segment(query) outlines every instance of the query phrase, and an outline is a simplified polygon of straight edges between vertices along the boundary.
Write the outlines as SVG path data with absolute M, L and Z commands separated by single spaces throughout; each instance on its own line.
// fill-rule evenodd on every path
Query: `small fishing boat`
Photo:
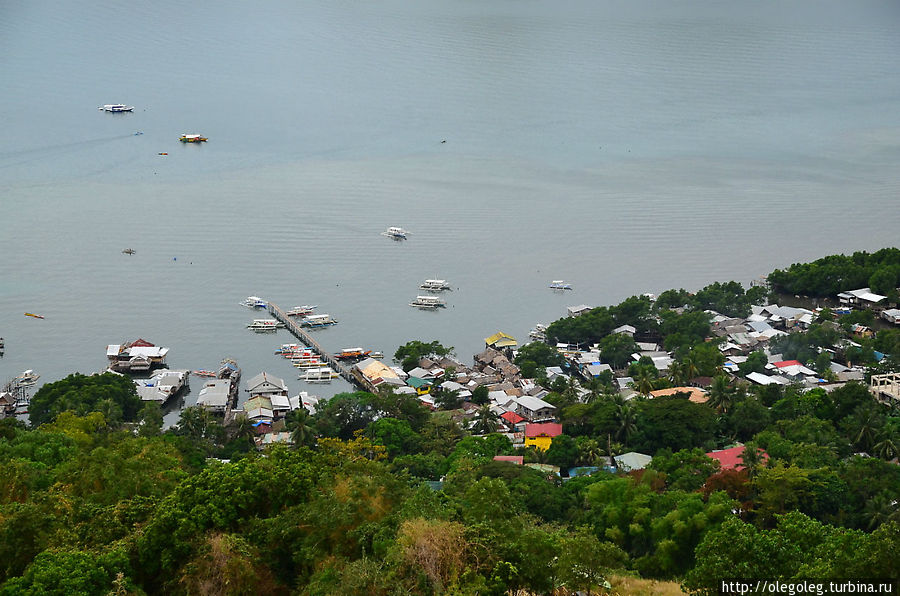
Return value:
M 217 376 L 217 372 L 206 370 L 196 370 L 191 373 L 201 377 L 209 377 L 213 378 Z
M 28 316 L 34 318 L 40 319 L 44 319 L 45 318 L 43 315 L 32 313 L 27 312 L 23 315 Z
M 343 348 L 340 353 L 335 354 L 335 358 L 341 360 L 352 360 L 364 358 L 370 354 L 372 350 L 363 350 L 363 348 L 358 347 L 354 348 Z
M 184 143 L 196 143 L 205 142 L 209 139 L 198 134 L 182 134 L 179 140 Z
M 316 369 L 321 368 L 327 366 L 327 363 L 319 359 L 298 360 L 293 361 L 293 367 L 301 369 Z
M 391 238 L 395 240 L 406 240 L 410 232 L 405 230 L 401 227 L 390 227 L 380 234 Z
M 562 280 L 554 280 L 550 283 L 549 288 L 555 290 L 574 290 L 571 284 Z
M 315 305 L 303 305 L 301 306 L 296 306 L 289 310 L 284 313 L 288 316 L 307 316 L 312 314 L 317 306 Z
M 546 341 L 546 336 L 547 326 L 541 323 L 537 323 L 533 329 L 529 333 L 530 338 L 536 341 Z
M 314 370 L 309 370 L 299 376 L 301 380 L 311 383 L 327 383 L 340 375 L 328 366 Z
M 106 104 L 97 108 L 102 111 L 114 113 L 133 112 L 134 110 L 134 106 L 129 106 L 122 104 Z
M 19 375 L 15 379 L 15 383 L 19 386 L 33 386 L 41 376 L 30 369 L 25 371 Z
M 436 291 L 443 291 L 452 289 L 450 285 L 446 280 L 436 279 L 427 279 L 419 286 L 421 290 Z
M 435 309 L 446 306 L 446 304 L 443 300 L 436 296 L 429 296 L 417 296 L 415 300 L 410 303 L 410 306 L 416 307 L 422 309 Z
M 127 249 L 123 249 L 122 252 L 123 254 L 132 255 L 136 254 L 136 251 L 132 248 L 125 248 Z
M 240 304 L 249 308 L 267 308 L 267 304 L 264 300 L 257 296 L 249 296 L 244 300 Z
M 384 356 L 383 352 L 379 351 L 373 351 L 368 354 L 369 359 L 370 358 L 376 359 L 380 359 L 384 358 Z
M 284 326 L 284 324 L 274 319 L 254 319 L 251 323 L 247 325 L 247 328 L 257 332 L 274 331 Z
M 337 324 L 338 321 L 328 314 L 321 314 L 317 315 L 310 315 L 303 319 L 300 324 L 302 327 L 315 328 L 322 328 Z

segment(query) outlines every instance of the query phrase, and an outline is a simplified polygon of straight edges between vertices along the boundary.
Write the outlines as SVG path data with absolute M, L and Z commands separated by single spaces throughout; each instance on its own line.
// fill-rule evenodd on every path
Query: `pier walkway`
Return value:
M 360 383 L 346 366 L 329 352 L 326 352 L 316 340 L 292 318 L 286 315 L 284 311 L 277 305 L 267 301 L 267 310 L 273 317 L 284 324 L 286 329 L 299 340 L 319 355 L 328 363 L 330 367 L 344 379 L 350 383 L 355 387 L 360 387 Z

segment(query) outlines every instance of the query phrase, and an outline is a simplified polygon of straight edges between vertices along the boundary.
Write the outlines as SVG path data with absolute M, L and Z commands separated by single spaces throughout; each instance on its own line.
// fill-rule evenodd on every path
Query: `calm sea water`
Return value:
M 0 333 L 7 345 L 0 380 L 32 368 L 47 382 L 105 367 L 105 345 L 141 337 L 169 347 L 171 368 L 215 368 L 223 357 L 235 357 L 249 376 L 264 370 L 285 377 L 291 389 L 328 395 L 348 388 L 343 382 L 308 388 L 273 350 L 290 336 L 252 334 L 244 326 L 255 316 L 237 302 L 254 293 L 287 307 L 311 302 L 341 322 L 317 335 L 329 350 L 358 345 L 391 353 L 408 339 L 441 340 L 467 361 L 497 329 L 524 340 L 531 325 L 562 317 L 567 305 L 616 303 L 629 295 L 732 279 L 747 282 L 780 266 L 829 254 L 898 244 L 900 166 L 900 7 L 895 1 L 808 0 L 746 3 L 704 0 L 622 2 L 597 0 L 547 1 L 388 0 L 380 2 L 153 2 L 8 0 L 0 6 Z M 408 307 L 422 279 L 444 277 L 454 285 L 446 311 L 424 312 Z M 413 231 L 407 242 L 394 242 L 378 234 L 392 224 Z M 99 113 L 97 106 L 120 101 L 137 107 L 132 114 Z M 202 133 L 211 139 L 201 146 L 178 143 L 181 133 Z M 551 279 L 567 279 L 576 289 L 561 295 L 546 288 Z M 45 321 L 22 316 L 25 311 L 42 313 Z

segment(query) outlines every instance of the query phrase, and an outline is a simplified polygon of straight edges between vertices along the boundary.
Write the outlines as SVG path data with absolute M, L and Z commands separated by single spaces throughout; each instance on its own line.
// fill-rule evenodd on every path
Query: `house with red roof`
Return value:
M 544 451 L 549 448 L 553 438 L 562 434 L 562 424 L 558 423 L 528 423 L 525 428 L 525 447 L 534 446 Z
M 499 455 L 493 457 L 493 461 L 498 461 L 509 462 L 518 465 L 524 465 L 524 456 L 507 456 Z
M 512 411 L 507 411 L 500 415 L 500 418 L 505 421 L 510 428 L 514 428 L 518 424 L 525 421 L 525 418 Z
M 706 456 L 716 460 L 720 463 L 720 470 L 739 469 L 744 467 L 743 461 L 741 457 L 743 455 L 745 447 L 743 444 L 729 449 L 717 450 L 706 453 Z M 761 454 L 761 458 L 764 463 L 768 460 L 768 455 L 764 450 L 760 449 Z

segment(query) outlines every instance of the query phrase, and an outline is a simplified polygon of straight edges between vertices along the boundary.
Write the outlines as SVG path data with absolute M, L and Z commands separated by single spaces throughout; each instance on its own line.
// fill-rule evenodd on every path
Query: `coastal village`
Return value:
M 240 304 L 251 312 L 247 331 L 271 339 L 272 368 L 244 373 L 237 359 L 223 358 L 215 371 L 168 368 L 175 350 L 141 337 L 105 347 L 106 368 L 92 375 L 74 374 L 29 396 L 39 374 L 23 371 L 0 394 L 3 414 L 18 418 L 30 406 L 31 430 L 19 420 L 2 420 L 6 435 L 23 447 L 30 441 L 89 442 L 75 461 L 61 463 L 55 488 L 69 482 L 75 492 L 129 483 L 170 496 L 147 509 L 148 521 L 129 530 L 134 546 L 127 546 L 143 585 L 171 584 L 171 576 L 145 573 L 174 539 L 206 557 L 202 541 L 235 527 L 251 549 L 262 548 L 255 569 L 279 558 L 286 536 L 296 554 L 307 544 L 324 545 L 316 528 L 343 541 L 379 507 L 409 508 L 412 517 L 395 524 L 388 512 L 379 521 L 401 550 L 418 530 L 459 533 L 451 551 L 467 557 L 486 531 L 495 561 L 459 560 L 487 577 L 511 561 L 534 574 L 503 579 L 498 593 L 511 594 L 522 584 L 536 593 L 577 594 L 576 585 L 614 592 L 629 577 L 695 593 L 714 585 L 766 536 L 787 540 L 794 550 L 787 573 L 773 564 L 766 546 L 748 575 L 787 576 L 811 561 L 838 561 L 826 577 L 843 577 L 845 544 L 828 536 L 851 536 L 865 556 L 851 568 L 855 577 L 877 576 L 893 565 L 896 549 L 896 488 L 900 479 L 896 434 L 900 384 L 896 357 L 900 344 L 896 291 L 881 295 L 868 288 L 839 292 L 815 305 L 761 285 L 747 289 L 733 281 L 692 292 L 681 290 L 631 297 L 614 306 L 574 305 L 549 325 L 536 324 L 524 343 L 502 330 L 485 336 L 482 350 L 464 359 L 437 341 L 410 340 L 389 359 L 370 347 L 325 348 L 337 318 L 309 304 L 286 309 L 255 295 Z M 289 561 L 271 565 L 283 586 L 312 584 L 320 570 L 296 571 Z M 512 546 L 536 537 L 546 542 L 533 566 Z M 329 397 L 317 396 L 314 387 L 339 379 L 352 388 Z M 281 523 L 272 543 L 252 533 L 262 520 Z M 416 570 L 435 547 L 420 544 L 404 559 Z M 800 522 L 816 548 L 807 555 L 791 533 Z M 591 570 L 562 584 L 549 573 Z M 180 418 L 164 430 L 161 406 Z M 554 280 L 550 291 L 570 293 L 572 284 Z M 447 506 L 446 512 L 431 520 L 419 511 Z M 359 517 L 337 533 L 333 530 L 345 515 Z M 347 557 L 366 558 L 370 541 Z M 107 445 L 138 444 L 115 455 Z M 314 545 L 316 559 L 335 550 Z M 271 373 L 285 369 L 286 360 L 296 378 Z M 171 532 L 173 518 L 190 531 Z M 4 488 L 15 499 L 22 483 Z
M 496 417 L 497 431 L 505 434 L 514 446 L 547 450 L 555 437 L 563 433 L 556 406 L 545 400 L 551 389 L 526 376 L 514 362 L 519 342 L 512 336 L 499 331 L 485 338 L 485 348 L 467 363 L 452 355 L 422 359 L 410 371 L 384 362 L 382 354 L 361 348 L 346 348 L 335 354 L 328 353 L 302 329 L 328 326 L 338 323 L 330 314 L 314 314 L 316 306 L 304 305 L 285 310 L 253 295 L 240 304 L 252 309 L 268 309 L 276 318 L 254 320 L 247 328 L 261 333 L 287 328 L 304 343 L 284 343 L 274 351 L 301 371 L 300 380 L 309 383 L 326 383 L 341 376 L 364 391 L 412 395 L 431 410 L 439 409 L 434 396 L 451 393 L 462 404 L 451 415 L 463 428 L 472 427 L 480 406 L 470 399 L 479 387 L 487 389 L 489 411 Z M 264 370 L 242 382 L 241 370 L 236 361 L 226 358 L 217 372 L 167 369 L 168 350 L 143 339 L 107 346 L 108 371 L 142 376 L 134 382 L 140 399 L 164 404 L 186 389 L 191 375 L 203 378 L 196 404 L 229 421 L 244 415 L 256 428 L 258 448 L 291 441 L 290 433 L 284 431 L 284 416 L 301 408 L 314 415 L 321 398 L 305 390 L 292 395 L 286 381 Z M 807 389 L 820 388 L 830 391 L 850 381 L 865 381 L 865 368 L 846 361 L 846 349 L 859 345 L 853 339 L 872 336 L 871 328 L 852 324 L 849 335 L 823 351 L 829 355 L 828 378 L 799 361 L 786 359 L 768 347 L 773 338 L 806 331 L 822 311 L 773 304 L 751 306 L 751 316 L 738 319 L 707 310 L 713 330 L 708 340 L 715 342 L 724 359 L 721 370 L 731 381 L 757 385 L 795 385 Z M 559 342 L 552 347 L 565 359 L 565 365 L 546 368 L 544 385 L 562 380 L 584 397 L 589 392 L 583 385 L 605 374 L 611 377 L 621 399 L 650 399 L 677 394 L 695 403 L 707 403 L 711 377 L 685 378 L 683 385 L 641 393 L 625 367 L 616 369 L 601 358 L 599 345 L 582 347 Z M 836 295 L 835 318 L 860 309 L 871 311 L 887 325 L 900 325 L 900 309 L 888 305 L 887 298 L 863 288 Z M 662 378 L 669 374 L 675 358 L 651 337 L 641 337 L 633 325 L 623 324 L 612 331 L 632 338 L 639 350 L 631 354 L 631 362 L 650 362 Z M 9 382 L 0 395 L 0 416 L 15 415 L 17 407 L 27 407 L 27 389 L 38 377 L 31 370 Z M 877 398 L 887 402 L 900 399 L 900 374 L 870 375 L 870 389 Z M 651 461 L 651 454 L 628 452 L 611 455 L 607 469 L 640 470 Z M 743 446 L 706 453 L 726 467 L 737 465 Z M 764 370 L 741 374 L 740 367 L 756 351 L 766 355 Z M 435 292 L 450 289 L 446 280 L 426 280 L 421 287 Z M 587 304 L 567 307 L 566 317 L 578 317 L 591 310 Z M 538 324 L 530 334 L 530 341 L 545 342 L 546 325 Z M 571 289 L 571 285 L 555 280 L 550 289 Z M 496 456 L 522 465 L 523 456 Z M 560 469 L 544 464 L 531 464 L 559 474 Z M 581 468 L 571 473 L 589 473 L 591 468 Z M 247 398 L 238 406 L 242 394 Z

